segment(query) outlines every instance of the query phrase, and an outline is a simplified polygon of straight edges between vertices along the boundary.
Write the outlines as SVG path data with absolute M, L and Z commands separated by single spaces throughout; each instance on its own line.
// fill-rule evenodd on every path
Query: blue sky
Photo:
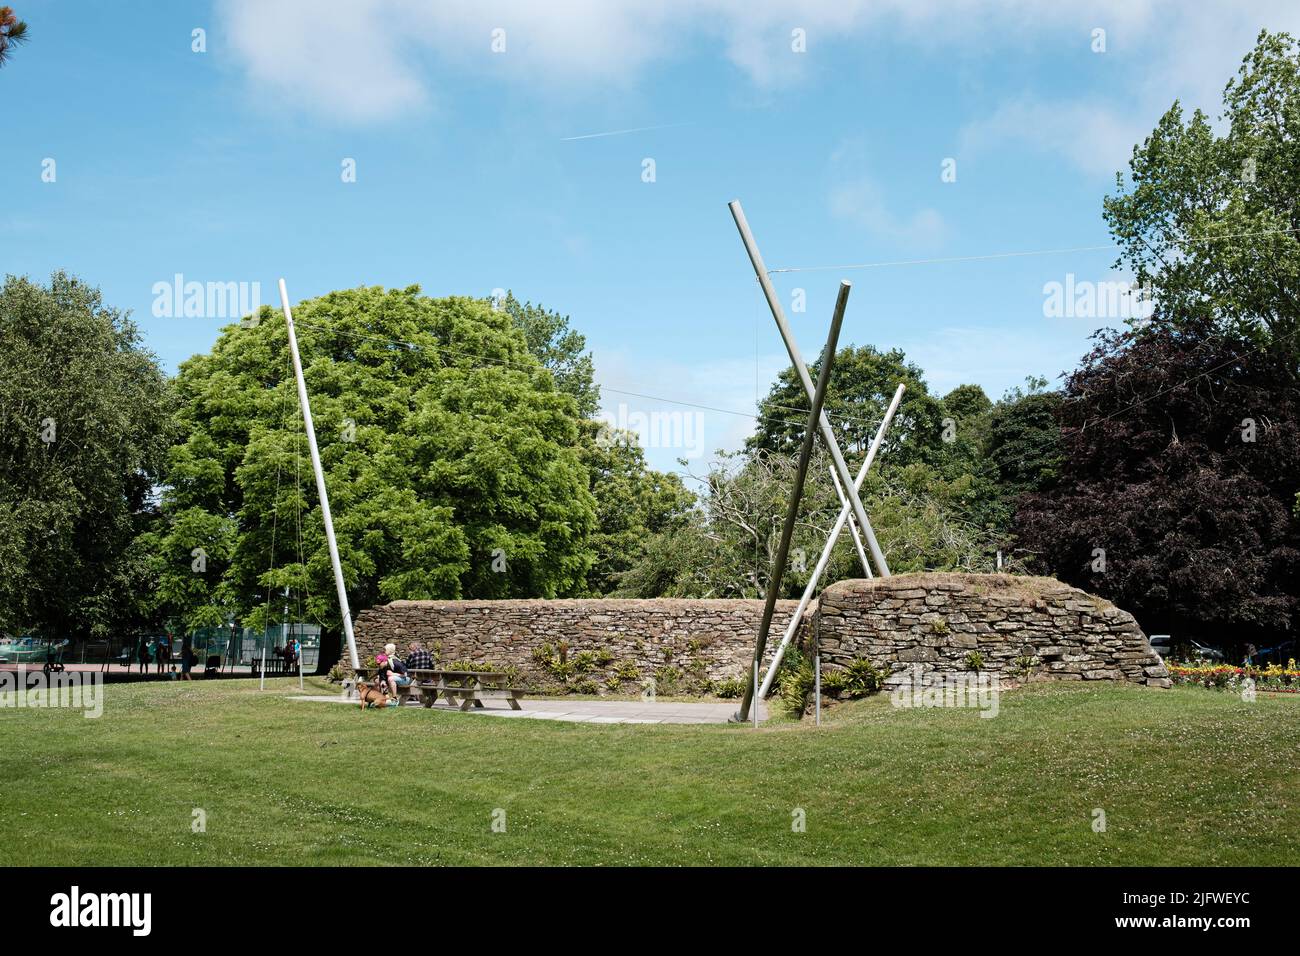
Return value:
M 116 4 L 23 0 L 12 4 L 32 35 L 0 72 L 7 113 L 0 153 L 6 201 L 0 212 L 0 268 L 40 278 L 61 267 L 101 287 L 109 304 L 131 310 L 167 369 L 211 346 L 224 319 L 153 316 L 157 281 L 258 282 L 266 303 L 283 275 L 295 300 L 358 284 L 421 285 L 428 294 L 488 295 L 498 287 L 569 314 L 593 350 L 608 412 L 701 412 L 698 447 L 648 448 L 650 461 L 666 468 L 680 455 L 738 446 L 784 354 L 725 205 L 740 198 L 770 268 L 956 257 L 1106 244 L 1100 205 L 1132 148 L 1176 97 L 1217 114 L 1219 93 L 1262 27 L 1300 30 L 1294 3 L 1177 3 L 1160 0 L 1058 4 L 987 0 L 593 3 L 421 3 L 393 0 Z M 807 312 L 789 314 L 807 356 L 817 353 L 840 278 L 855 283 L 841 342 L 901 348 L 926 371 L 932 392 L 975 381 L 994 398 L 1032 373 L 1054 378 L 1087 351 L 1089 333 L 1115 317 L 1045 317 L 1046 282 L 1122 280 L 1110 249 L 1043 256 L 778 274 L 775 282 L 789 310 L 796 289 L 805 289 Z M 731 415 L 628 394 L 632 392 L 733 411 Z M 343 160 L 356 161 L 356 182 L 341 181 Z M 956 160 L 956 182 L 941 181 L 944 160 Z M 192 52 L 193 30 L 206 31 L 206 52 Z M 580 140 L 571 137 L 643 127 L 657 128 Z M 804 30 L 806 52 L 792 50 L 793 30 Z M 493 30 L 504 30 L 505 51 L 492 52 Z M 655 182 L 643 182 L 644 159 L 655 161 Z M 42 181 L 44 160 L 55 160 L 55 181 Z

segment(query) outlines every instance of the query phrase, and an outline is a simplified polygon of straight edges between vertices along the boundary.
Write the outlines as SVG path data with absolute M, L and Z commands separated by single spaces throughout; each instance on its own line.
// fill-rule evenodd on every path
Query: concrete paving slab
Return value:
M 505 707 L 476 708 L 466 713 L 482 716 L 565 721 L 598 724 L 692 724 L 725 723 L 737 708 L 736 702 L 666 702 L 661 704 L 639 700 L 531 700 L 523 710 L 515 711 Z M 341 703 L 356 706 L 356 701 L 337 695 L 295 695 L 288 699 L 312 702 Z M 461 713 L 458 708 L 438 703 L 432 708 L 442 712 Z M 767 706 L 759 705 L 759 720 L 768 719 Z M 415 703 L 415 709 L 425 709 Z

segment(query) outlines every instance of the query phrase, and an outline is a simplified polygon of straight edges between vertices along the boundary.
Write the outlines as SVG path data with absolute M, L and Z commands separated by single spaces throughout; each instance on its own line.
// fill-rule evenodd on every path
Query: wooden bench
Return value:
M 494 699 L 506 701 L 512 710 L 521 710 L 519 699 L 529 691 L 523 688 L 505 686 L 509 676 L 503 672 L 484 672 L 422 669 L 412 671 L 412 682 L 410 686 L 420 694 L 422 704 L 427 708 L 433 706 L 440 693 L 449 705 L 458 706 L 461 711 L 467 711 L 474 707 L 483 708 L 485 700 Z
M 268 657 L 265 662 L 267 675 L 297 675 L 297 661 L 289 662 L 281 656 L 277 655 L 273 657 Z M 250 662 L 250 672 L 253 677 L 258 677 L 261 671 L 262 661 L 260 657 L 254 657 Z
M 414 669 L 408 672 L 411 682 L 396 689 L 399 706 L 417 695 L 424 707 L 431 708 L 441 695 L 449 705 L 456 706 L 463 712 L 475 707 L 483 709 L 485 700 L 505 700 L 512 710 L 522 710 L 519 701 L 529 690 L 522 688 L 505 686 L 509 675 L 503 672 L 482 672 L 433 669 Z M 379 668 L 359 668 L 357 674 L 372 685 L 379 672 Z

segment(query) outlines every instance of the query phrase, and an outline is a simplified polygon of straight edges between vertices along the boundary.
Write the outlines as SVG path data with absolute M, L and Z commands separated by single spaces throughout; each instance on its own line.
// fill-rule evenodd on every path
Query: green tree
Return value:
M 1128 184 L 1117 175 L 1117 194 L 1104 200 L 1104 214 L 1122 249 L 1117 266 L 1128 265 L 1142 285 L 1148 284 L 1166 321 L 1189 322 L 1211 317 L 1219 327 L 1276 351 L 1295 373 L 1300 347 L 1296 334 L 1300 327 L 1300 194 L 1295 187 L 1295 175 L 1300 166 L 1300 48 L 1289 34 L 1263 32 L 1224 92 L 1221 136 L 1199 109 L 1187 119 L 1176 101 L 1143 144 L 1133 149 Z
M 1018 496 L 1026 492 L 1047 490 L 1055 482 L 1062 458 L 1059 418 L 1063 399 L 1060 392 L 1046 390 L 1046 379 L 1030 377 L 1024 390 L 1018 387 L 1008 391 L 992 410 L 989 418 L 986 457 L 995 472 L 999 491 L 1010 505 Z
M 295 307 L 300 347 L 349 595 L 356 609 L 391 599 L 546 597 L 582 592 L 595 557 L 590 544 L 596 513 L 577 445 L 579 423 L 573 398 L 558 390 L 552 374 L 531 356 L 524 336 L 505 313 L 469 298 L 429 299 L 413 286 L 403 289 L 361 288 L 331 293 Z M 185 438 L 171 449 L 164 502 L 168 523 L 150 542 L 161 580 L 160 598 L 194 628 L 236 613 L 256 628 L 269 594 L 289 586 L 304 596 L 310 617 L 338 627 L 329 560 L 288 357 L 285 324 L 265 306 L 255 321 L 225 328 L 212 351 L 184 362 L 177 380 Z M 205 567 L 197 572 L 192 554 L 202 547 Z
M 596 502 L 597 527 L 590 541 L 597 557 L 588 575 L 587 588 L 590 593 L 605 594 L 616 586 L 618 578 L 640 559 L 648 537 L 665 529 L 670 521 L 690 507 L 693 498 L 676 475 L 649 469 L 634 436 L 614 431 L 594 420 L 600 405 L 600 391 L 594 380 L 594 366 L 583 335 L 570 328 L 568 317 L 536 305 L 520 302 L 511 292 L 497 305 L 524 335 L 530 353 L 553 374 L 558 389 L 574 398 L 578 412 L 586 420 L 580 429 L 579 450 L 589 474 L 589 488 Z
M 0 292 L 0 628 L 60 636 L 109 636 L 140 622 L 139 597 L 149 589 L 146 561 L 132 542 L 156 516 L 150 495 L 169 440 L 171 397 L 166 379 L 126 314 L 104 306 L 99 291 L 59 271 L 46 286 L 9 276 Z
M 619 595 L 642 597 L 758 597 L 765 593 L 796 466 L 796 455 L 760 451 L 720 456 L 699 479 L 706 490 L 697 505 L 668 530 L 650 537 L 642 559 L 620 578 Z M 867 476 L 861 495 L 892 571 L 991 569 L 998 536 L 967 518 L 972 485 L 969 475 L 948 482 L 929 465 L 915 463 Z M 819 448 L 810 466 L 794 534 L 789 567 L 782 585 L 782 597 L 797 597 L 805 587 L 842 506 L 831 479 L 829 454 Z M 864 575 L 850 531 L 844 528 L 823 577 L 823 584 Z
M 522 303 L 508 291 L 505 299 L 496 305 L 509 316 L 515 327 L 523 332 L 529 350 L 554 377 L 558 389 L 574 398 L 579 416 L 593 418 L 599 409 L 600 392 L 594 381 L 594 365 L 583 335 L 570 328 L 569 318 L 530 302 Z
M 620 578 L 642 558 L 648 537 L 683 526 L 682 518 L 695 499 L 675 474 L 659 472 L 646 467 L 643 453 L 633 434 L 590 422 L 584 424 L 584 439 L 580 448 L 591 480 L 590 489 L 596 503 L 597 527 L 590 540 L 597 558 L 588 575 L 588 589 L 595 594 L 608 593 L 617 587 Z
M 899 466 L 916 461 L 938 462 L 945 457 L 943 437 L 943 404 L 929 394 L 920 368 L 907 360 L 898 348 L 883 353 L 870 346 L 847 346 L 837 352 L 825 404 L 844 455 L 865 454 L 900 381 L 908 387 L 881 450 L 881 456 Z M 809 409 L 807 396 L 792 366 L 783 371 L 761 405 L 755 434 L 747 441 L 747 448 L 787 454 L 798 452 Z M 815 380 L 819 362 L 808 369 Z

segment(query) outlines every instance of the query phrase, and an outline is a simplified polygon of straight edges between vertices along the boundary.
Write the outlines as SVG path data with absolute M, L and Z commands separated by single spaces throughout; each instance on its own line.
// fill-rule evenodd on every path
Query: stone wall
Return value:
M 1161 687 L 1171 686 L 1166 669 L 1131 615 L 1106 601 L 1050 578 L 1001 575 L 931 573 L 839 582 L 827 588 L 819 598 L 815 631 L 824 666 L 843 666 L 855 658 L 865 658 L 901 677 L 915 664 L 925 671 L 954 672 L 967 670 L 967 655 L 977 651 L 983 658 L 982 670 L 999 673 L 1008 670 L 1018 656 L 1037 656 L 1041 662 L 1032 679 L 1089 680 L 1123 680 Z
M 519 668 L 523 685 L 541 690 L 557 683 L 555 664 L 561 642 L 567 644 L 566 659 L 572 662 L 585 652 L 597 658 L 594 667 L 570 678 L 595 680 L 603 689 L 613 680 L 621 691 L 636 690 L 645 679 L 656 675 L 659 693 L 702 691 L 704 682 L 743 677 L 750 667 L 763 607 L 763 601 L 659 599 L 651 600 L 555 600 L 443 601 L 400 601 L 361 612 L 354 629 L 363 660 L 379 652 L 387 641 L 397 644 L 403 655 L 410 640 L 421 640 L 444 666 L 456 661 L 472 660 Z M 774 618 L 768 660 L 798 602 L 779 601 Z M 805 645 L 811 633 L 810 612 L 795 639 Z M 583 667 L 594 662 L 585 656 Z
M 930 573 L 838 582 L 828 587 L 806 613 L 796 639 L 803 648 L 818 640 L 824 667 L 843 666 L 861 656 L 901 677 L 912 665 L 938 672 L 966 671 L 968 653 L 979 651 L 986 672 L 1005 672 L 1019 656 L 1037 656 L 1041 662 L 1033 679 L 1122 680 L 1168 687 L 1168 674 L 1132 616 L 1104 600 L 1051 579 L 1003 575 Z M 707 682 L 745 677 L 750 666 L 763 604 L 761 600 L 600 600 L 400 601 L 363 611 L 356 621 L 356 635 L 363 660 L 391 641 L 404 652 L 410 640 L 422 640 L 443 667 L 459 660 L 517 667 L 523 685 L 540 690 L 558 685 L 556 665 L 563 641 L 566 661 L 575 663 L 570 680 L 591 680 L 603 689 L 634 690 L 653 675 L 660 693 L 707 691 Z M 774 620 L 766 659 L 778 643 L 797 601 L 780 601 Z

